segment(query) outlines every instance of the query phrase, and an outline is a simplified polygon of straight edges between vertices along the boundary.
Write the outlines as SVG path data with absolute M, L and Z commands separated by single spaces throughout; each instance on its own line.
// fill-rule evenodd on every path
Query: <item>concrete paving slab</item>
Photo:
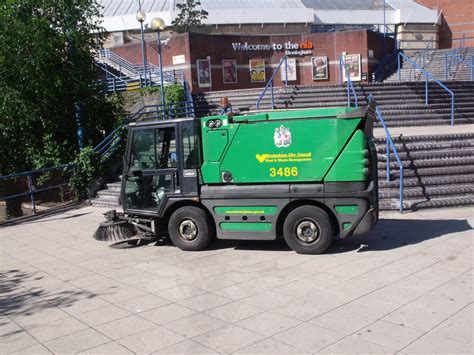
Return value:
M 118 340 L 119 343 L 136 354 L 148 354 L 177 343 L 182 342 L 185 338 L 178 334 L 160 326 L 156 326 L 152 328 Z
M 105 336 L 99 332 L 91 328 L 48 341 L 43 344 L 47 349 L 56 354 L 73 353 L 78 353 L 85 350 L 96 347 L 103 344 L 110 342 L 111 339 Z
M 0 229 L 0 319 L 0 353 L 153 353 L 309 353 L 362 352 L 366 353 L 421 352 L 472 352 L 474 249 L 474 208 L 466 208 L 408 213 L 382 213 L 380 223 L 369 235 L 337 242 L 323 255 L 297 255 L 282 243 L 238 242 L 217 242 L 204 252 L 186 253 L 168 244 L 114 247 L 92 240 L 91 235 L 102 218 L 100 209 L 87 207 L 42 219 Z
M 263 339 L 264 337 L 256 333 L 234 325 L 224 327 L 193 338 L 198 342 L 220 353 L 232 353 L 257 342 Z
M 192 338 L 201 334 L 209 332 L 216 329 L 224 327 L 227 323 L 223 321 L 207 315 L 202 313 L 199 313 L 166 324 L 165 326 L 169 329 L 188 338 Z
M 290 328 L 292 328 L 302 323 L 303 322 L 277 313 L 271 312 L 265 312 L 260 314 L 259 314 L 243 320 L 235 324 L 241 327 L 253 331 L 257 333 L 268 337 L 284 331 Z
M 304 323 L 306 324 L 301 324 L 295 327 L 277 335 L 273 336 L 273 339 L 294 347 L 306 352 L 314 353 L 345 337 L 346 336 L 342 333 L 314 325 L 310 323 Z
M 180 343 L 171 346 L 153 353 L 154 354 L 195 354 L 208 355 L 219 354 L 219 353 L 195 341 L 191 340 L 187 340 Z

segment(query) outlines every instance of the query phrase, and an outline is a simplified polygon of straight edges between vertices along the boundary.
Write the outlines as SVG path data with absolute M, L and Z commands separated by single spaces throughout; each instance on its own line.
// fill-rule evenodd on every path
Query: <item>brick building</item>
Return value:
M 335 84 L 340 82 L 340 69 L 339 60 L 342 54 L 346 54 L 346 58 L 351 59 L 354 71 L 351 75 L 353 81 L 368 81 L 379 60 L 384 54 L 384 35 L 367 30 L 324 33 L 309 33 L 290 35 L 263 35 L 259 36 L 241 35 L 217 35 L 197 33 L 187 33 L 172 36 L 163 49 L 163 66 L 165 70 L 183 70 L 194 92 L 213 90 L 231 90 L 243 88 L 263 87 L 284 56 L 288 54 L 289 62 L 288 75 L 289 83 L 301 85 L 326 84 Z M 140 43 L 137 42 L 111 48 L 113 52 L 133 63 L 139 65 L 142 61 Z M 150 63 L 158 65 L 157 48 L 154 42 L 148 41 L 147 46 L 147 58 Z M 257 64 L 264 65 L 263 77 L 255 77 L 254 70 Z M 282 79 L 286 79 L 285 68 L 275 79 L 275 85 L 283 85 Z M 393 51 L 394 39 L 387 38 L 387 52 Z M 209 78 L 204 80 L 198 69 L 208 69 Z

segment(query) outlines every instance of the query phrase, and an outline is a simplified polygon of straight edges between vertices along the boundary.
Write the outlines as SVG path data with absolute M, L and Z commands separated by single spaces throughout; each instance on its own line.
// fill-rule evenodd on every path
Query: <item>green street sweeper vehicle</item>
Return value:
M 215 238 L 241 240 L 272 240 L 283 238 L 292 249 L 299 253 L 317 254 L 325 251 L 334 239 L 363 234 L 371 230 L 378 220 L 377 167 L 376 151 L 372 139 L 373 119 L 368 107 L 334 107 L 328 108 L 268 111 L 235 116 L 229 115 L 164 120 L 130 124 L 122 178 L 121 197 L 123 213 L 112 211 L 106 213 L 107 221 L 102 224 L 94 237 L 99 240 L 113 240 L 131 238 L 130 227 L 139 233 L 139 238 L 152 238 L 166 233 L 176 246 L 184 250 L 202 250 Z

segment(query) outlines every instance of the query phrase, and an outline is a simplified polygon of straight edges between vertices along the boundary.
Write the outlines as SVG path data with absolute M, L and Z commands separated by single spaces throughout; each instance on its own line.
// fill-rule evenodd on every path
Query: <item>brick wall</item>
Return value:
M 364 30 L 332 33 L 305 33 L 294 35 L 254 36 L 244 35 L 214 35 L 198 33 L 174 35 L 163 50 L 163 60 L 165 69 L 184 69 L 186 77 L 190 83 L 194 92 L 199 92 L 213 90 L 229 90 L 264 87 L 266 83 L 252 83 L 250 78 L 249 63 L 250 59 L 264 59 L 266 64 L 266 80 L 268 81 L 275 67 L 284 56 L 284 52 L 272 51 L 234 51 L 232 43 L 267 44 L 292 42 L 301 44 L 307 41 L 313 43 L 312 54 L 295 57 L 297 62 L 297 80 L 289 83 L 300 85 L 339 84 L 339 58 L 342 52 L 349 54 L 361 54 L 361 73 L 367 73 L 367 78 L 375 70 L 378 60 L 383 57 L 384 51 L 383 39 L 382 35 Z M 212 88 L 198 88 L 196 59 L 206 59 L 208 56 L 211 61 L 211 68 Z M 311 62 L 312 56 L 327 56 L 330 63 L 327 80 L 313 80 Z M 110 49 L 133 63 L 141 64 L 142 60 L 140 42 Z M 234 59 L 237 63 L 237 83 L 223 84 L 222 61 L 225 59 Z M 155 42 L 147 42 L 147 55 L 148 61 L 154 64 L 158 64 L 156 46 Z M 173 65 L 173 56 L 185 55 L 185 64 Z M 387 37 L 387 52 L 393 51 L 393 40 Z M 278 74 L 275 81 L 276 86 L 283 85 Z M 369 50 L 373 50 L 374 58 L 368 58 Z
M 474 46 L 474 0 L 417 0 L 418 3 L 433 9 L 442 10 L 442 22 L 440 30 L 439 43 L 439 48 L 447 48 L 458 47 L 463 36 L 465 36 L 465 46 Z

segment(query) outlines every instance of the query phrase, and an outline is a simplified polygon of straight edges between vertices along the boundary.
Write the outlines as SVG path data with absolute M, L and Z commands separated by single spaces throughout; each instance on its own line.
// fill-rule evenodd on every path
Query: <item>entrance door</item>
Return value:
M 153 212 L 157 213 L 162 205 L 167 195 L 181 193 L 180 188 L 178 172 L 178 160 L 176 136 L 176 125 L 165 125 L 158 127 L 149 127 L 137 128 L 132 131 L 132 138 L 128 153 L 128 166 L 123 177 L 125 181 L 123 194 L 124 198 L 123 205 L 125 210 L 136 210 Z

